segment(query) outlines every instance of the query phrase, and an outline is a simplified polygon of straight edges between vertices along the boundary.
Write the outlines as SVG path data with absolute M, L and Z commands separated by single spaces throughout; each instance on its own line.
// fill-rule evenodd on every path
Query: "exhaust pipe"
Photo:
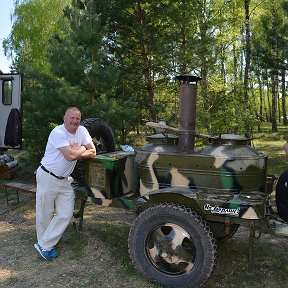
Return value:
M 178 133 L 179 137 L 178 144 L 178 148 L 179 152 L 189 153 L 194 152 L 195 142 L 195 133 L 196 111 L 197 84 L 202 78 L 194 76 L 187 74 L 183 74 L 175 77 L 181 82 L 180 89 L 179 117 L 178 129 L 179 131 Z

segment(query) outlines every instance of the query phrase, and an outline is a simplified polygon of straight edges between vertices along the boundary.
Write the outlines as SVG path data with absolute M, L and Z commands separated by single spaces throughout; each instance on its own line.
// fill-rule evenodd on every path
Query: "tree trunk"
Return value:
M 271 122 L 271 105 L 269 89 L 270 89 L 268 77 L 268 73 L 266 68 L 265 70 L 265 74 L 263 84 L 263 86 L 266 86 L 266 100 L 265 102 L 266 119 L 267 122 Z
M 249 84 L 249 76 L 250 66 L 251 52 L 250 33 L 250 23 L 249 8 L 249 4 L 250 0 L 245 0 L 245 61 L 244 80 L 244 100 L 247 101 L 249 100 L 248 94 Z
M 278 78 L 278 74 L 276 66 L 277 52 L 277 44 L 275 39 L 272 39 L 272 56 L 273 64 L 271 73 L 272 81 L 272 109 L 271 114 L 272 132 L 277 132 L 277 123 L 276 119 L 277 103 L 277 96 Z M 276 19 L 275 12 L 276 14 L 274 3 L 272 0 L 272 34 L 276 36 L 276 28 L 275 17 Z
M 152 71 L 149 59 L 148 58 L 148 50 L 147 45 L 145 41 L 145 35 L 142 35 L 142 38 L 139 43 L 141 51 L 142 63 L 143 71 L 145 79 L 147 93 L 148 95 L 148 111 L 150 119 L 150 120 L 155 121 L 157 117 L 155 109 L 154 96 L 154 89 L 153 84 Z M 144 27 L 143 27 L 145 11 L 142 9 L 141 4 L 141 0 L 137 0 L 137 20 L 139 25 L 142 29 L 142 32 Z
M 276 87 L 278 86 L 277 81 L 278 83 L 277 75 L 272 75 L 272 101 L 271 118 L 272 128 L 272 132 L 276 132 L 278 131 L 277 126 L 276 116 L 277 100 L 277 91 Z
M 261 77 L 259 74 L 257 77 L 258 81 L 259 91 L 259 113 L 260 121 L 263 122 L 263 93 L 262 84 Z
M 283 124 L 286 125 L 288 124 L 287 118 L 286 105 L 286 97 L 285 80 L 285 70 L 283 67 L 281 70 L 281 86 L 282 102 L 282 110 L 283 120 Z M 284 64 L 284 61 L 283 62 Z
M 244 2 L 245 8 L 245 61 L 244 82 L 244 100 L 246 104 L 246 107 L 249 111 L 249 97 L 248 93 L 249 85 L 249 74 L 250 70 L 251 52 L 250 31 L 250 13 L 249 8 L 250 0 L 245 0 L 245 4 Z M 245 123 L 245 133 L 248 137 L 250 134 L 250 129 L 248 121 L 246 118 Z
M 233 83 L 234 97 L 238 96 L 237 95 L 237 85 L 238 81 L 237 76 L 237 70 L 238 64 L 236 52 L 236 45 L 237 44 L 233 43 L 233 71 L 234 69 L 233 75 L 234 79 Z

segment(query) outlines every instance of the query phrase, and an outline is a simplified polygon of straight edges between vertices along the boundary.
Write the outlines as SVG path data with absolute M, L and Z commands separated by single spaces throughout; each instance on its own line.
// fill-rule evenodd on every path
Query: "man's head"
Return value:
M 67 131 L 72 134 L 75 134 L 78 127 L 79 127 L 81 120 L 81 113 L 79 109 L 75 107 L 69 107 L 66 111 L 66 112 L 63 118 L 64 120 L 64 125 Z

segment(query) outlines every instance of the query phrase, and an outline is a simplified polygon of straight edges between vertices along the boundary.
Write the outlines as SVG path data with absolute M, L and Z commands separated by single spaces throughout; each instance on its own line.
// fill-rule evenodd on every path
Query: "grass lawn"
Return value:
M 46 262 L 38 258 L 32 244 L 36 241 L 35 228 L 35 199 L 32 195 L 20 194 L 20 204 L 7 206 L 3 186 L 4 180 L 0 180 L 0 240 L 2 244 L 0 250 L 0 287 L 6 288 L 45 287 L 80 287 L 84 288 L 107 287 L 155 288 L 159 286 L 150 282 L 133 268 L 128 253 L 127 242 L 129 230 L 134 217 L 132 212 L 120 209 L 106 208 L 90 204 L 86 208 L 84 218 L 84 231 L 81 233 L 74 231 L 72 225 L 67 229 L 57 247 L 60 257 L 52 263 Z M 287 288 L 288 262 L 288 238 L 265 234 L 255 241 L 254 250 L 254 267 L 252 271 L 247 271 L 249 231 L 244 227 L 240 227 L 238 231 L 232 238 L 219 243 L 218 248 L 218 262 L 214 272 L 204 287 L 209 288 L 233 288 L 268 288 L 272 287 Z M 288 136 L 288 127 L 278 126 L 279 132 L 271 133 L 270 125 L 265 123 L 261 125 L 262 132 L 254 132 L 252 146 L 268 156 L 268 173 L 279 176 L 286 169 L 288 162 L 282 147 Z M 21 167 L 16 180 L 30 182 L 34 179 L 33 169 L 26 165 Z

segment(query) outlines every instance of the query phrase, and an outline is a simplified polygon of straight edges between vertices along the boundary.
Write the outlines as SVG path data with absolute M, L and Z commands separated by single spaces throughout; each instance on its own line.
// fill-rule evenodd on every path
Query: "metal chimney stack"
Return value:
M 180 88 L 179 118 L 178 131 L 179 138 L 178 143 L 178 148 L 179 152 L 194 152 L 195 140 L 195 133 L 196 111 L 197 82 L 202 78 L 194 76 L 188 74 L 184 74 L 176 77 L 181 83 Z

